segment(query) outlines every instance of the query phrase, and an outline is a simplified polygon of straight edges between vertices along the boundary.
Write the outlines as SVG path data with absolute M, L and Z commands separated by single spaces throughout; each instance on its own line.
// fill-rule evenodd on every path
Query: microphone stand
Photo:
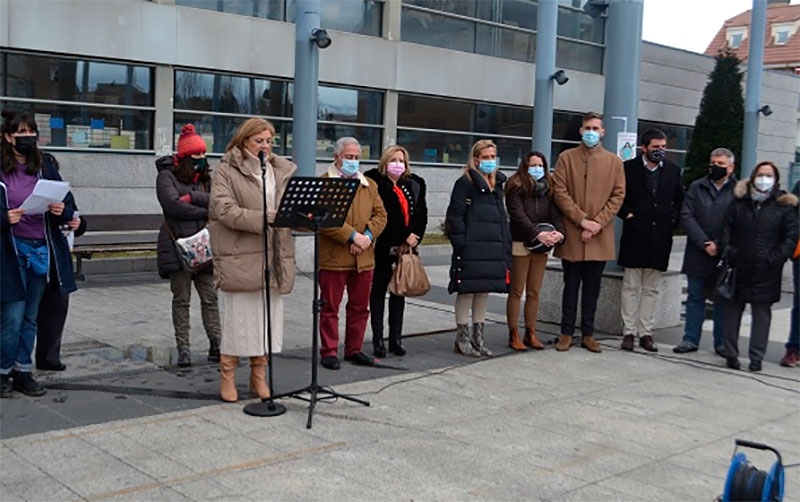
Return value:
M 243 410 L 245 414 L 262 417 L 270 417 L 282 415 L 287 411 L 284 405 L 274 402 L 272 347 L 271 310 L 270 278 L 269 255 L 268 214 L 266 191 L 267 180 L 266 175 L 266 165 L 265 152 L 260 150 L 258 156 L 260 162 L 262 174 L 262 194 L 263 218 L 262 225 L 264 244 L 264 261 L 265 265 L 264 272 L 266 303 L 266 335 L 267 343 L 264 351 L 267 358 L 268 384 L 270 396 L 258 402 L 246 405 Z

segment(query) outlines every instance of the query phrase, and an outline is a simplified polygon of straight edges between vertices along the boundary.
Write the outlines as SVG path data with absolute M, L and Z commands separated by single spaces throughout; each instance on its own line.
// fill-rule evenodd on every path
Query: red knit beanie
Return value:
M 203 154 L 207 151 L 205 142 L 202 137 L 197 134 L 195 128 L 192 124 L 187 124 L 182 127 L 180 137 L 178 141 L 176 159 L 179 160 L 188 156 L 199 154 Z

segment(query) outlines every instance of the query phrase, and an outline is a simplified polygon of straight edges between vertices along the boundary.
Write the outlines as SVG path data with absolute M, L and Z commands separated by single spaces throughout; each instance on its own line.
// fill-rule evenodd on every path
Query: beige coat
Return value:
M 386 225 L 387 215 L 375 183 L 358 172 L 360 184 L 342 227 L 320 229 L 319 250 L 319 268 L 323 270 L 340 271 L 356 271 L 361 272 L 374 269 L 375 262 L 374 255 L 374 244 Z M 373 244 L 356 257 L 350 253 L 350 237 L 354 231 L 363 233 L 368 227 L 373 236 Z M 332 163 L 323 177 L 339 177 L 338 170 Z
M 238 148 L 234 148 L 225 154 L 213 174 L 209 207 L 209 227 L 214 267 L 216 287 L 227 292 L 244 292 L 263 290 L 264 280 L 263 195 L 260 181 L 261 168 L 257 159 L 245 154 Z M 272 228 L 270 234 L 269 250 L 270 262 L 270 287 L 279 290 L 281 294 L 289 294 L 293 288 L 295 275 L 295 243 L 289 228 Z M 272 153 L 267 160 L 274 170 L 276 189 L 276 208 L 283 195 L 288 181 L 297 168 L 295 164 Z
M 606 261 L 615 259 L 615 238 L 613 221 L 623 202 L 625 195 L 625 176 L 622 161 L 617 156 L 600 146 L 591 149 L 582 144 L 560 154 L 557 161 L 553 179 L 553 194 L 554 200 L 563 213 L 566 230 L 564 243 L 555 249 L 555 256 L 570 261 Z M 604 228 L 585 245 L 581 239 L 581 221 L 586 218 L 596 221 Z

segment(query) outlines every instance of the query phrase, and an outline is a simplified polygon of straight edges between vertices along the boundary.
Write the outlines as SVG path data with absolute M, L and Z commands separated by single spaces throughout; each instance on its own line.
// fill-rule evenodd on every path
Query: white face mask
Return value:
M 768 192 L 774 187 L 775 183 L 775 178 L 771 176 L 757 176 L 754 183 L 757 190 L 761 192 Z

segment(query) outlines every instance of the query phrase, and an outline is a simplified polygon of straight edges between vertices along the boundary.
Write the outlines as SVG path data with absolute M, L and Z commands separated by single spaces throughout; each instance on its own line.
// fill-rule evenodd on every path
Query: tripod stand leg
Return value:
M 312 427 L 313 414 L 315 409 L 317 398 L 317 388 L 313 386 L 310 390 L 310 394 L 309 411 L 307 423 L 307 429 L 311 429 Z

